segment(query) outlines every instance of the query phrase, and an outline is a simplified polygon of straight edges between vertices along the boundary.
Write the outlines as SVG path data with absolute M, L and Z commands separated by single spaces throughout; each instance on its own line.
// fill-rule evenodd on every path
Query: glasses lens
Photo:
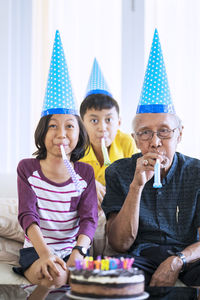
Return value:
M 173 136 L 173 130 L 165 129 L 161 129 L 163 130 L 159 130 L 157 133 L 158 137 L 163 138 L 169 138 Z
M 152 133 L 154 133 L 150 130 L 147 130 L 140 132 L 136 135 L 138 135 L 140 139 L 146 141 L 144 140 L 148 140 L 152 138 Z

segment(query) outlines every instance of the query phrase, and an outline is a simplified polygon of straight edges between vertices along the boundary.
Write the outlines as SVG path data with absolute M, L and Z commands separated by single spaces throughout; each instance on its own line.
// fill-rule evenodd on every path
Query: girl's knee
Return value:
M 62 286 L 66 284 L 68 276 L 68 272 L 62 269 L 59 270 L 59 275 L 57 275 L 54 271 L 50 270 L 49 272 L 53 280 L 49 280 L 45 278 L 41 280 L 40 285 L 44 286 L 50 289 L 60 288 Z

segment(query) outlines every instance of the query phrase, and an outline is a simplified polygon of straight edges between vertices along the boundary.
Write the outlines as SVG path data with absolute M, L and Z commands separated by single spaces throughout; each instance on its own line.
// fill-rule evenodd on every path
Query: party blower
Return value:
M 154 182 L 153 187 L 156 188 L 161 188 L 162 186 L 160 178 L 160 163 L 159 159 L 156 159 L 156 163 L 154 167 Z
M 77 190 L 79 194 L 80 193 L 82 192 L 82 188 L 80 183 L 77 177 L 77 175 L 69 160 L 68 160 L 65 152 L 64 147 L 63 145 L 60 145 L 60 149 L 61 149 L 62 156 L 64 163 L 67 168 L 67 170 L 68 170 L 74 184 L 75 184 L 76 190 Z
M 101 140 L 101 147 L 104 159 L 104 164 L 105 166 L 109 166 L 111 164 L 108 154 L 107 147 L 105 145 L 105 140 L 103 137 Z

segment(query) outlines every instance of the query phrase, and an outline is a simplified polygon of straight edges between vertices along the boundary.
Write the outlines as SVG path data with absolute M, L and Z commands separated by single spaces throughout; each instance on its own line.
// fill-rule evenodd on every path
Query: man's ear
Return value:
M 137 148 L 140 149 L 139 146 L 138 141 L 135 134 L 133 133 L 131 133 L 131 135 L 135 142 Z
M 182 135 L 184 127 L 185 126 L 181 126 L 181 128 L 179 130 L 179 136 L 177 138 L 177 143 L 180 143 L 182 139 Z

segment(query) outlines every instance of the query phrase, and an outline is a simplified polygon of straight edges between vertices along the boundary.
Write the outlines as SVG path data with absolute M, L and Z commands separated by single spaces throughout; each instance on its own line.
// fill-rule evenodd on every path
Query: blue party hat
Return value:
M 95 57 L 93 64 L 92 70 L 90 76 L 86 92 L 86 97 L 92 94 L 104 94 L 109 96 L 112 97 L 112 95 L 109 90 L 108 86 L 102 72 L 96 59 Z
M 70 79 L 68 69 L 65 58 L 65 56 L 61 40 L 59 31 L 57 30 L 55 34 L 55 37 L 51 61 L 48 78 L 46 90 L 44 102 L 41 116 L 52 114 L 69 114 L 78 115 L 78 111 L 77 111 L 75 103 L 75 99 L 73 93 Z
M 168 81 L 165 66 L 158 33 L 157 29 L 155 29 L 153 40 L 146 71 L 142 90 L 139 102 L 136 113 L 138 114 L 143 113 L 164 113 L 175 114 L 175 110 L 172 101 L 170 93 Z

